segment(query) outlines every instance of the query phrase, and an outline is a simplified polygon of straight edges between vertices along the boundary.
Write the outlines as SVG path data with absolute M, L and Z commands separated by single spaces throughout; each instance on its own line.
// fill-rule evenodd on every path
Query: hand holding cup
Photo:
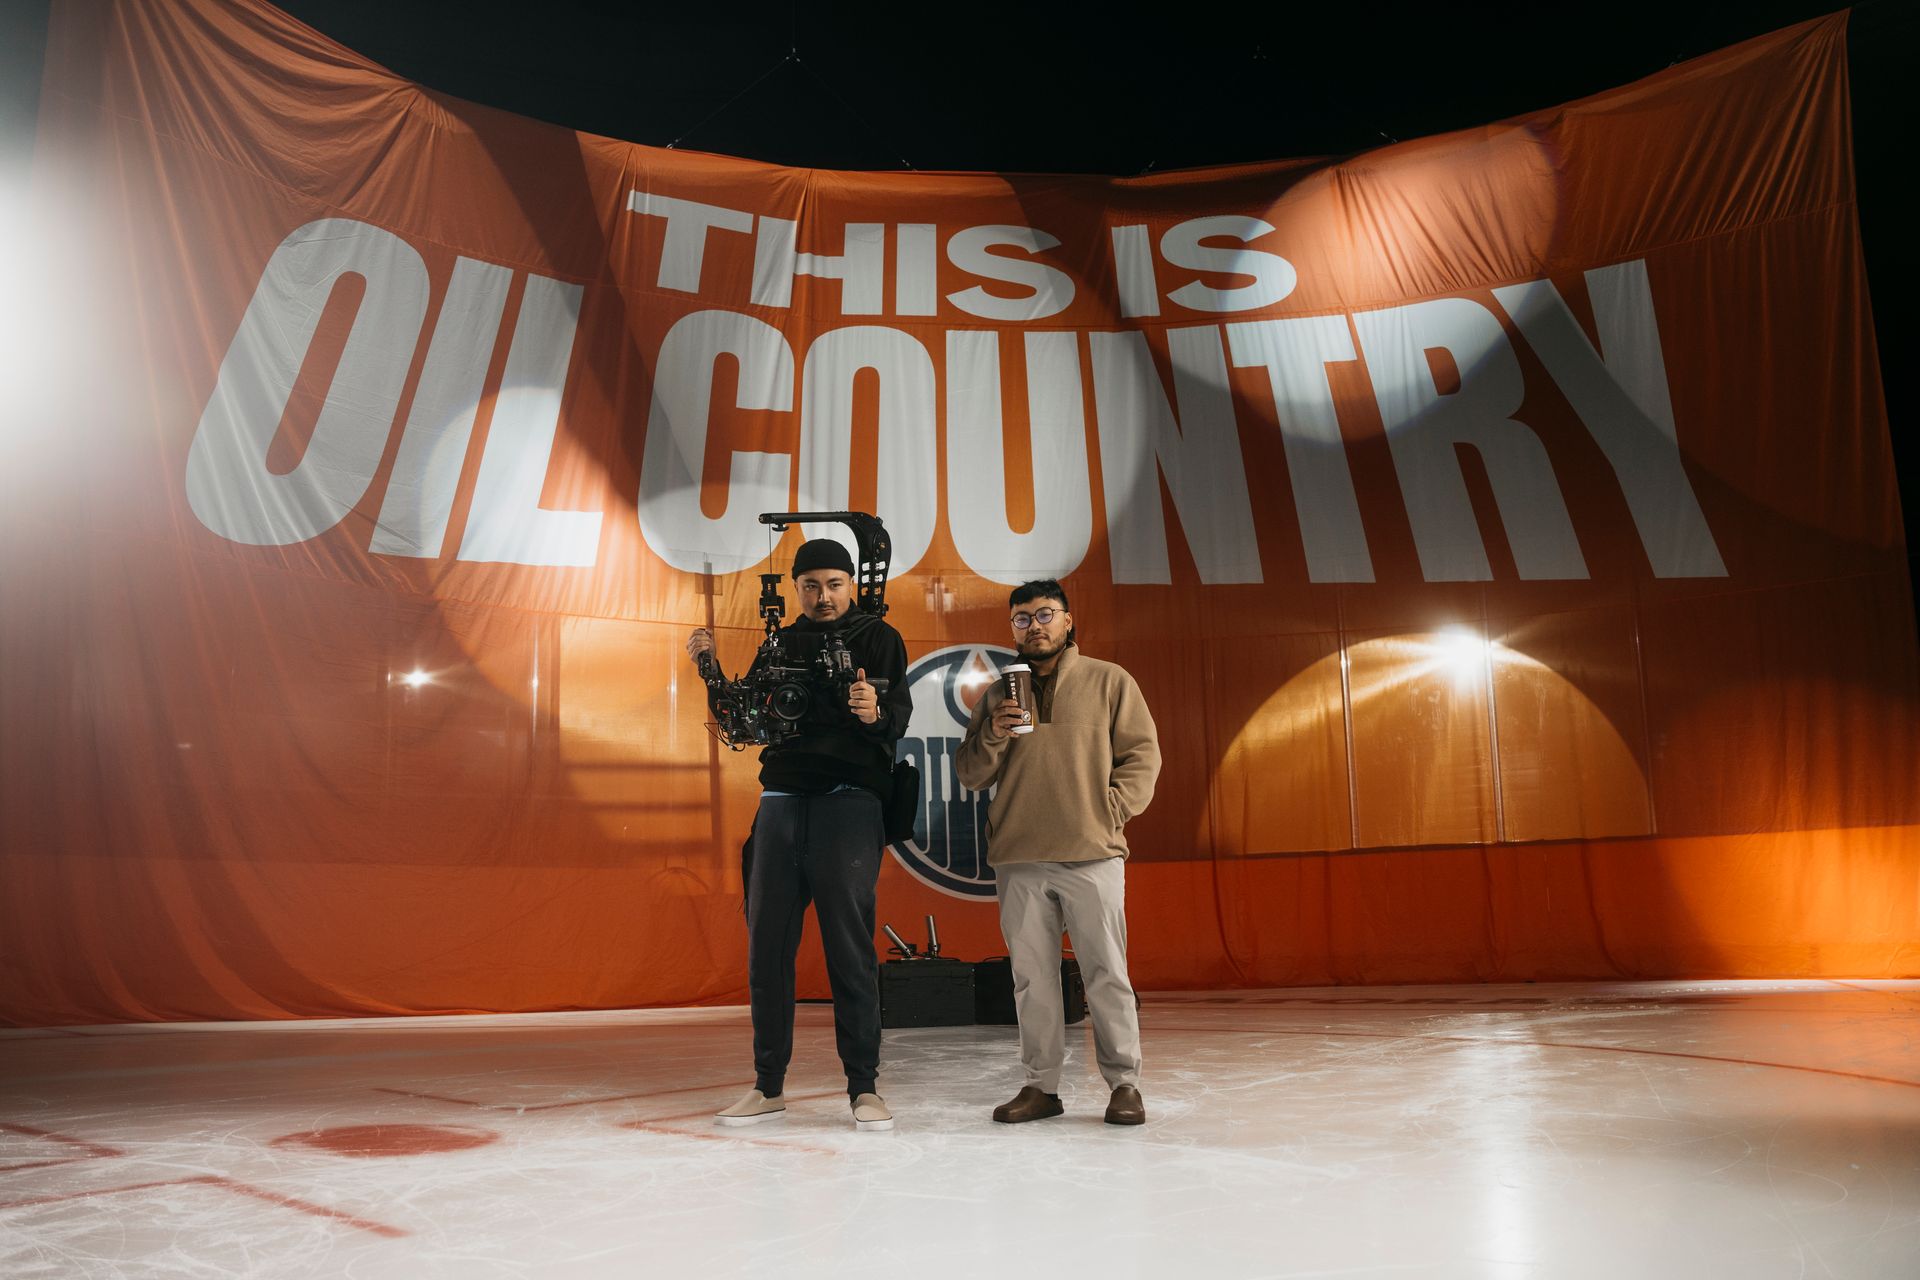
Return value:
M 996 731 L 1017 735 L 1033 733 L 1035 700 L 1031 668 L 1025 664 L 1011 664 L 1004 669 L 1004 676 L 1007 682 L 1008 694 L 996 711 L 995 725 Z
M 1014 733 L 1027 723 L 1028 712 L 1010 697 L 1001 702 L 995 711 L 992 720 L 993 731 L 996 735 L 1003 736 Z

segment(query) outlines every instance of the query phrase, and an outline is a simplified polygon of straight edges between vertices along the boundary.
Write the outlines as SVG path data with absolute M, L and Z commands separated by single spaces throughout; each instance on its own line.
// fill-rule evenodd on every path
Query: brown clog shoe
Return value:
M 1105 1114 L 1105 1123 L 1117 1125 L 1143 1125 L 1146 1118 L 1143 1099 L 1136 1087 L 1124 1085 L 1114 1089 Z
M 992 1117 L 995 1122 L 1014 1124 L 1062 1115 L 1064 1109 L 1057 1095 L 1046 1093 L 1033 1086 L 1026 1086 L 1009 1102 L 994 1109 Z

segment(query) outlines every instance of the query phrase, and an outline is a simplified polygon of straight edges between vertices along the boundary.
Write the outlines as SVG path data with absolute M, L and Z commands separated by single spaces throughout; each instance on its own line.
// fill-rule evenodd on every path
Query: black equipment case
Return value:
M 881 1023 L 884 1028 L 972 1025 L 975 1011 L 974 966 L 966 961 L 933 957 L 889 960 L 880 966 Z
M 1017 1025 L 1010 961 L 1005 957 L 995 957 L 973 965 L 974 1022 L 984 1025 Z M 1061 963 L 1064 1020 L 1067 1025 L 1077 1024 L 1087 1017 L 1087 1008 L 1083 983 L 1077 960 L 1066 956 Z

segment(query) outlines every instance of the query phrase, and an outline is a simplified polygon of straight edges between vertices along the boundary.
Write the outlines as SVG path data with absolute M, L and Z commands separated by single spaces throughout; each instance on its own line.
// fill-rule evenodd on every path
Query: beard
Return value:
M 1021 642 L 1017 647 L 1022 655 L 1043 660 L 1055 656 L 1064 649 L 1066 643 L 1065 636 L 1057 641 L 1050 641 L 1044 636 L 1031 636 Z

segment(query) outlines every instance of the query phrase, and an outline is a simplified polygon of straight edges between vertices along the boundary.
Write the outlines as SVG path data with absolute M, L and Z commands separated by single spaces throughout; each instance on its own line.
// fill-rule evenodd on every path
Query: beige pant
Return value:
M 1127 969 L 1123 858 L 1074 863 L 1016 863 L 995 868 L 1001 927 L 1011 962 L 1025 1083 L 1057 1095 L 1065 1052 L 1064 1008 L 1059 974 L 1062 927 L 1070 934 L 1086 991 L 1100 1070 L 1110 1088 L 1138 1084 L 1141 1064 L 1137 1008 Z

